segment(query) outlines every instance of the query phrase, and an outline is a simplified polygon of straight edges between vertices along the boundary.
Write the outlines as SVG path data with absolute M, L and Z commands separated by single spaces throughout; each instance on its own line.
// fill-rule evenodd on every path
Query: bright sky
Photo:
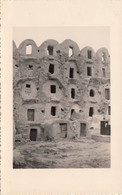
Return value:
M 106 47 L 110 53 L 110 31 L 109 27 L 97 27 L 87 27 L 84 26 L 80 27 L 14 27 L 13 30 L 13 40 L 15 41 L 17 48 L 21 42 L 26 39 L 32 39 L 36 42 L 37 46 L 40 46 L 42 43 L 48 39 L 54 39 L 58 41 L 60 43 L 64 41 L 66 39 L 71 39 L 77 43 L 80 49 L 80 50 L 85 47 L 87 46 L 91 46 L 95 51 L 96 52 L 99 48 L 104 47 Z

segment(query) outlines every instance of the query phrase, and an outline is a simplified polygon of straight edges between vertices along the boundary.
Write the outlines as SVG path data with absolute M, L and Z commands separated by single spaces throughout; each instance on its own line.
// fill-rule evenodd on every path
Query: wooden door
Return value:
M 37 137 L 37 129 L 30 129 L 30 140 L 32 141 L 36 141 Z
M 66 123 L 62 123 L 60 124 L 61 136 L 62 138 L 66 138 L 67 136 L 67 124 Z
M 109 124 L 108 125 L 108 121 L 101 121 L 101 135 L 110 135 L 111 131 L 110 133 L 110 128 L 111 128 Z
M 80 135 L 81 137 L 85 137 L 86 135 L 86 123 L 81 123 L 80 130 Z

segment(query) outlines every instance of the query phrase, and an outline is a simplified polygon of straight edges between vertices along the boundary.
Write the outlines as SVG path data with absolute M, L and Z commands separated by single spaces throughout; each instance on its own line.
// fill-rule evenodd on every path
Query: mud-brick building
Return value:
M 103 135 L 110 136 L 110 109 L 111 111 L 110 102 L 110 57 L 106 48 L 100 48 L 96 53 L 92 47 L 86 47 L 80 50 L 78 46 L 74 41 L 67 39 L 60 44 L 55 40 L 48 40 L 44 42 L 39 46 L 32 40 L 28 39 L 23 41 L 17 49 L 16 45 L 13 42 L 13 93 L 14 117 L 16 133 L 22 134 L 23 138 L 29 139 L 33 141 L 42 140 L 48 137 L 59 138 L 66 138 L 81 137 L 85 136 L 89 137 L 93 134 L 98 135 Z

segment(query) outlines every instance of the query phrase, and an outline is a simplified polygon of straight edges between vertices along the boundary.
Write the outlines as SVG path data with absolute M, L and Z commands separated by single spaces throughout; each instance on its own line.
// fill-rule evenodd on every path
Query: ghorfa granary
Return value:
M 100 48 L 96 53 L 93 48 L 88 46 L 80 50 L 78 46 L 74 41 L 67 39 L 60 44 L 55 40 L 50 39 L 44 42 L 38 47 L 33 40 L 27 39 L 22 42 L 17 49 L 14 42 L 13 44 L 13 100 L 14 126 L 17 134 L 21 134 L 24 139 L 34 141 L 43 140 L 47 138 L 52 138 L 56 139 L 59 138 L 92 137 L 92 135 L 101 135 L 110 136 L 110 60 L 110 56 L 106 48 Z

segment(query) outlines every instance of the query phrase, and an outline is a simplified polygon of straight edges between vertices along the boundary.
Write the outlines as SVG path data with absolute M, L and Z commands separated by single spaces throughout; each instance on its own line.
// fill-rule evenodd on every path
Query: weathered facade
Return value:
M 95 53 L 92 47 L 86 47 L 80 50 L 78 46 L 74 41 L 67 39 L 60 44 L 54 40 L 48 40 L 42 43 L 39 48 L 33 40 L 28 39 L 23 41 L 17 49 L 16 45 L 13 42 L 13 68 L 14 112 L 14 117 L 16 133 L 21 133 L 24 138 L 32 140 L 41 140 L 48 137 L 59 138 L 59 137 L 66 138 L 80 137 L 85 136 L 89 137 L 93 134 L 102 135 L 110 135 L 110 57 L 106 48 L 101 48 Z

